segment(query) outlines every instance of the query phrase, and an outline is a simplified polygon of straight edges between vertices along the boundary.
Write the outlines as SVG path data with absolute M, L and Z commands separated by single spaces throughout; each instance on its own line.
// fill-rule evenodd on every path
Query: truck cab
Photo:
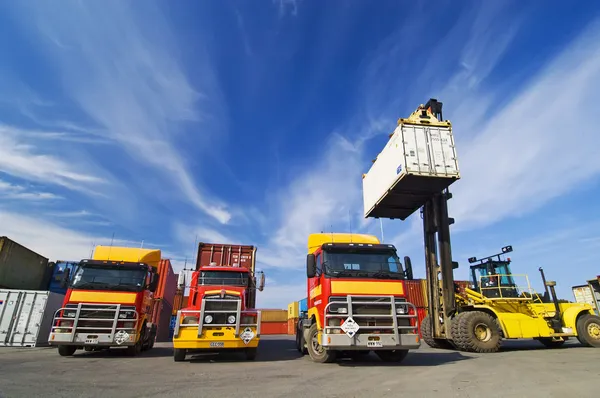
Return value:
M 201 352 L 243 351 L 249 360 L 255 359 L 256 353 L 260 338 L 260 311 L 255 309 L 256 291 L 262 291 L 264 286 L 264 274 L 260 273 L 260 277 L 255 276 L 255 255 L 256 249 L 252 246 L 233 246 L 218 244 L 204 244 L 200 244 L 197 267 L 191 276 L 188 307 L 178 311 L 175 323 L 173 338 L 175 362 L 183 361 L 188 353 Z
M 77 349 L 95 350 L 113 347 L 125 347 L 130 355 L 135 355 L 139 352 L 153 347 L 157 327 L 152 321 L 153 294 L 159 281 L 156 270 L 161 255 L 159 250 L 147 250 L 113 247 L 108 250 L 113 253 L 107 256 L 105 247 L 97 246 L 93 259 L 84 259 L 75 267 L 72 276 L 69 268 L 64 272 L 63 279 L 67 289 L 63 305 L 55 314 L 49 338 L 49 345 L 58 346 L 59 355 L 64 356 L 73 355 Z M 141 261 L 128 261 L 133 256 Z M 132 255 L 131 250 L 137 252 Z M 115 260 L 110 260 L 111 255 Z
M 412 278 L 412 265 L 407 256 L 402 264 L 393 245 L 380 243 L 375 236 L 356 234 L 321 234 L 310 234 L 308 241 L 307 270 L 307 287 L 308 309 L 306 317 L 300 320 L 298 325 L 300 349 L 304 347 L 314 362 L 332 362 L 341 352 L 352 351 L 367 352 L 373 350 L 383 361 L 401 361 L 410 349 L 417 349 L 420 345 L 418 331 L 416 306 L 406 299 L 404 280 Z

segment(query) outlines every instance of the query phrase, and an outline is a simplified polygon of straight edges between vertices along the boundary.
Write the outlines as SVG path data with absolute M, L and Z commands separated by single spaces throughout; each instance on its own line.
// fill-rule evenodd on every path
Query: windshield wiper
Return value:
M 382 270 L 374 272 L 372 275 L 369 276 L 376 278 L 383 278 L 392 279 L 399 278 L 400 274 L 396 272 L 383 270 Z

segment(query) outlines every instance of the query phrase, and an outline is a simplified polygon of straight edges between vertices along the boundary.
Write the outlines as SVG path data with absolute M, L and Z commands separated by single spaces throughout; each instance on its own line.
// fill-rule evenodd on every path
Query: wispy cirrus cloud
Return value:
M 286 12 L 289 8 L 289 12 L 291 16 L 296 16 L 298 12 L 298 4 L 301 0 L 272 0 L 272 3 L 277 6 L 280 18 L 281 17 L 283 17 L 286 13 Z
M 22 4 L 17 14 L 25 27 L 30 28 L 32 21 L 36 29 L 30 30 L 40 47 L 61 73 L 66 95 L 77 105 L 86 118 L 96 123 L 99 129 L 105 132 L 105 137 L 117 143 L 134 159 L 146 166 L 151 167 L 164 184 L 174 186 L 195 206 L 221 223 L 227 223 L 231 216 L 225 205 L 199 187 L 195 177 L 191 174 L 178 146 L 179 124 L 189 122 L 204 123 L 204 134 L 217 124 L 220 110 L 218 86 L 214 80 L 209 61 L 203 58 L 195 67 L 206 83 L 201 92 L 192 86 L 178 60 L 179 54 L 169 25 L 156 4 L 146 3 L 144 9 L 134 11 L 131 4 L 124 2 L 104 2 L 102 6 L 91 3 L 73 3 L 59 9 L 44 2 Z
M 7 182 L 7 181 L 0 180 L 0 199 L 11 200 L 32 200 L 37 201 L 50 200 L 61 199 L 61 197 L 53 193 L 34 190 L 28 187 Z

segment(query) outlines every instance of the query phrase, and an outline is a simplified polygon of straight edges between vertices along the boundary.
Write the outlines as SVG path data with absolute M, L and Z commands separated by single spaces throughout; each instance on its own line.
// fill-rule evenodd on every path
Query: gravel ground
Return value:
M 0 397 L 231 397 L 236 396 L 257 397 L 432 397 L 598 397 L 598 383 L 600 379 L 599 350 L 570 343 L 559 349 L 548 349 L 533 341 L 505 343 L 502 352 L 494 354 L 473 354 L 431 349 L 426 345 L 410 354 L 402 364 L 384 364 L 373 354 L 362 361 L 342 360 L 332 364 L 317 364 L 297 354 L 292 336 L 264 336 L 259 347 L 259 353 L 255 361 L 245 361 L 242 355 L 233 354 L 225 355 L 197 356 L 180 363 L 173 362 L 171 344 L 157 344 L 154 349 L 134 358 L 124 356 L 119 350 L 91 353 L 80 351 L 73 357 L 61 358 L 53 348 L 0 348 Z

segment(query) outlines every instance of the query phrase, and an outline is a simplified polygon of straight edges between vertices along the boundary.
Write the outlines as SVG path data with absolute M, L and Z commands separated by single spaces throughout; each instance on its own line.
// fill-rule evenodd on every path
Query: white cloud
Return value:
M 42 192 L 32 191 L 26 187 L 19 185 L 12 184 L 2 180 L 0 180 L 0 198 L 6 199 L 19 200 L 45 200 L 60 199 L 61 197 L 52 193 L 46 192 Z
M 72 3 L 72 7 L 57 8 L 45 2 L 27 3 L 19 15 L 27 29 L 41 34 L 43 49 L 59 67 L 66 92 L 88 117 L 99 125 L 108 137 L 118 143 L 135 159 L 154 168 L 156 177 L 162 177 L 164 185 L 174 185 L 198 208 L 222 223 L 227 223 L 231 216 L 222 204 L 200 191 L 175 144 L 179 122 L 205 121 L 201 130 L 204 134 L 212 128 L 208 123 L 219 117 L 219 93 L 210 65 L 206 59 L 200 58 L 194 67 L 206 87 L 206 92 L 197 92 L 191 85 L 178 62 L 177 47 L 160 9 L 149 4 L 134 11 L 129 3 L 113 2 L 100 6 L 87 2 Z M 204 105 L 203 114 L 196 109 L 197 100 L 202 100 Z M 38 29 L 30 29 L 32 21 Z
M 298 11 L 298 4 L 299 0 L 272 0 L 273 4 L 277 5 L 279 12 L 279 16 L 281 17 L 285 15 L 287 7 L 288 8 L 289 7 L 291 15 L 296 16 Z
M 600 141 L 596 133 L 597 127 L 588 111 L 600 87 L 600 23 L 595 23 L 583 32 L 579 38 L 554 60 L 501 111 L 491 117 L 485 128 L 470 141 L 457 145 L 462 178 L 453 188 L 454 198 L 450 203 L 452 214 L 458 220 L 457 224 L 461 229 L 470 226 L 483 226 L 505 218 L 519 216 L 536 209 L 553 199 L 567 193 L 600 174 L 600 165 L 597 161 L 597 147 Z M 458 137 L 462 132 L 457 128 L 455 133 Z M 587 115 L 574 119 L 573 115 Z
M 306 282 L 301 280 L 297 283 L 285 283 L 281 284 L 274 282 L 273 284 L 265 283 L 265 287 L 263 291 L 257 293 L 257 308 L 272 308 L 287 309 L 287 304 L 301 299 L 306 297 Z
M 59 185 L 74 190 L 82 190 L 88 184 L 94 184 L 105 183 L 104 179 L 98 176 L 96 170 L 91 171 L 91 167 L 82 162 L 78 162 L 75 156 L 67 162 L 56 154 L 34 145 L 35 140 L 27 140 L 26 131 L 8 126 L 0 125 L 0 171 L 16 177 L 28 180 Z

